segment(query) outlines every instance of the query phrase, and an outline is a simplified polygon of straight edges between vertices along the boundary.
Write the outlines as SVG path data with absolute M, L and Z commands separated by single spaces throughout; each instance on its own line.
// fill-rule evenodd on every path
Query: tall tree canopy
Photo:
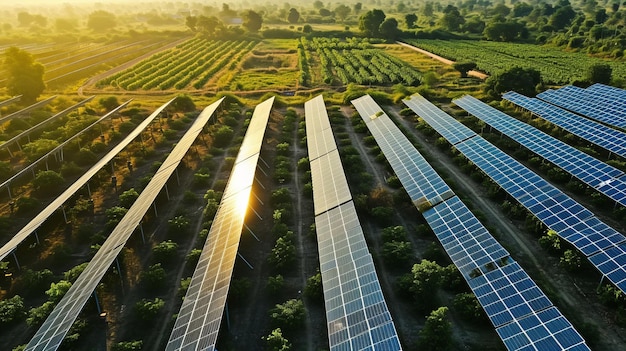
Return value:
M 360 17 L 359 24 L 359 29 L 365 33 L 366 35 L 375 37 L 380 34 L 380 26 L 383 22 L 385 20 L 386 16 L 383 11 L 378 9 L 374 9 L 365 13 Z
M 300 15 L 298 11 L 294 8 L 291 8 L 289 11 L 288 16 L 287 18 L 288 22 L 293 24 L 297 23 L 300 17 Z
M 490 76 L 485 82 L 486 85 L 485 90 L 493 96 L 496 97 L 508 91 L 515 91 L 521 94 L 529 96 L 534 96 L 536 93 L 536 88 L 541 82 L 541 76 L 540 72 L 531 68 L 514 67 L 506 71 Z
M 245 13 L 244 18 L 243 26 L 249 31 L 252 32 L 257 32 L 261 29 L 263 20 L 261 15 L 254 11 L 250 10 L 249 10 Z
M 21 101 L 28 103 L 34 102 L 41 94 L 45 88 L 45 84 L 43 80 L 44 70 L 43 65 L 35 61 L 31 54 L 16 47 L 9 47 L 5 53 L 5 65 L 8 74 L 7 81 L 7 89 L 10 95 L 22 95 Z
M 95 31 L 102 31 L 110 29 L 116 27 L 116 16 L 112 13 L 102 10 L 98 10 L 93 12 L 89 15 L 88 20 L 87 27 Z

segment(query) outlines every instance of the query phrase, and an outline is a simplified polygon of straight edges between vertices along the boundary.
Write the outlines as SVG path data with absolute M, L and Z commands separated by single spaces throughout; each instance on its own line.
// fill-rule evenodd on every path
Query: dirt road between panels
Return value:
M 402 42 L 397 41 L 396 43 L 405 47 L 409 48 L 413 50 L 421 53 L 441 62 L 448 65 L 454 65 L 455 61 L 450 60 L 430 52 L 409 44 Z M 475 70 L 471 70 L 466 74 L 484 80 L 490 76 L 486 74 Z

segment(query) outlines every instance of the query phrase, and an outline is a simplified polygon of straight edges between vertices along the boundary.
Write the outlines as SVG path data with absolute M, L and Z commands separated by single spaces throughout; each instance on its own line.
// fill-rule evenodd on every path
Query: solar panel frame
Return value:
M 28 344 L 26 350 L 48 351 L 57 349 L 84 305 L 131 235 L 139 224 L 148 209 L 191 146 L 217 107 L 223 99 L 222 98 L 205 109 L 177 144 L 136 200 L 127 213 L 120 221 L 81 274 L 42 325 Z

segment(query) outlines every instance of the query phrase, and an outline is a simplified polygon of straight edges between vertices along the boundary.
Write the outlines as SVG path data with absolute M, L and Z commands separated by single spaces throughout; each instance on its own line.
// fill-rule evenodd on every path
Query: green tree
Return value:
M 257 32 L 261 29 L 263 21 L 263 19 L 261 15 L 256 12 L 252 10 L 248 10 L 244 15 L 244 20 L 242 25 L 250 32 Z
M 24 317 L 25 313 L 24 299 L 20 295 L 16 295 L 11 298 L 2 300 L 0 302 L 0 326 L 5 326 Z
M 266 288 L 269 294 L 273 296 L 278 295 L 283 291 L 284 283 L 284 278 L 282 275 L 278 274 L 278 275 L 269 277 L 266 286 Z
M 385 20 L 386 16 L 383 11 L 378 9 L 374 9 L 367 12 L 362 15 L 359 20 L 359 30 L 365 33 L 366 36 L 374 37 L 378 37 L 380 33 L 380 26 L 383 22 Z
M 444 15 L 440 20 L 440 25 L 444 28 L 450 31 L 457 31 L 460 29 L 461 25 L 465 23 L 465 19 L 460 13 L 457 7 L 452 5 L 448 5 L 443 11 Z
M 120 105 L 116 96 L 107 96 L 109 97 L 104 97 L 99 99 L 99 104 L 104 107 L 107 111 L 111 111 Z
M 565 28 L 572 20 L 576 15 L 576 13 L 570 5 L 558 8 L 554 14 L 550 17 L 549 24 L 553 27 L 558 30 Z
M 347 18 L 351 11 L 351 8 L 343 4 L 341 4 L 337 6 L 334 11 L 335 15 L 343 22 Z
M 575 251 L 571 250 L 566 250 L 563 255 L 560 259 L 560 265 L 570 272 L 575 272 L 580 269 L 582 265 L 582 261 L 580 256 Z
M 197 20 L 197 28 L 208 37 L 213 37 L 220 33 L 224 29 L 224 25 L 222 21 L 215 16 L 211 16 L 207 17 L 207 16 L 200 15 Z
M 21 101 L 24 103 L 32 103 L 41 95 L 45 88 L 45 84 L 43 80 L 44 70 L 44 66 L 34 60 L 33 56 L 29 53 L 16 47 L 9 47 L 5 52 L 5 66 L 7 81 L 6 85 L 8 93 L 12 95 L 22 95 Z
M 300 17 L 300 15 L 296 8 L 291 8 L 289 11 L 287 18 L 288 22 L 292 24 L 294 24 L 298 22 Z
M 400 33 L 400 31 L 398 28 L 398 21 L 394 18 L 387 18 L 381 24 L 379 29 L 380 35 L 384 38 L 389 41 L 394 41 Z
M 159 298 L 155 298 L 154 300 L 144 299 L 138 301 L 135 305 L 135 311 L 138 318 L 144 321 L 149 321 L 154 319 L 158 314 L 165 304 L 163 300 Z
M 412 268 L 412 283 L 410 287 L 410 290 L 415 300 L 419 302 L 420 308 L 431 308 L 437 300 L 437 295 L 436 293 L 440 286 L 442 277 L 443 268 L 436 263 L 426 260 L 422 260 L 419 264 L 415 264 Z
M 419 335 L 418 346 L 419 344 L 418 350 L 435 351 L 442 351 L 449 350 L 452 345 L 452 331 L 451 324 L 448 317 L 448 307 L 441 307 L 436 310 L 432 311 L 427 318 L 424 326 Z
M 131 188 L 121 193 L 118 198 L 120 203 L 120 206 L 125 208 L 128 209 L 132 206 L 135 201 L 139 196 L 139 193 L 133 188 Z
M 97 31 L 105 31 L 109 30 L 113 28 L 117 25 L 117 18 L 113 13 L 102 10 L 98 10 L 89 14 L 87 22 L 87 27 L 92 30 Z
M 13 170 L 9 162 L 4 161 L 0 161 L 0 179 L 6 179 L 10 177 L 13 173 Z
M 146 289 L 150 290 L 159 289 L 163 287 L 165 282 L 166 274 L 160 263 L 152 265 L 146 270 L 142 271 L 140 275 L 140 280 Z
M 402 266 L 410 262 L 414 258 L 413 254 L 413 250 L 411 242 L 405 241 L 391 241 L 383 244 L 382 249 L 382 257 L 393 266 Z
M 152 251 L 156 260 L 160 262 L 164 262 L 165 263 L 170 262 L 176 257 L 178 246 L 178 244 L 170 240 L 168 240 L 160 243 L 153 247 Z
M 538 70 L 531 68 L 514 67 L 506 71 L 492 75 L 485 82 L 485 89 L 491 96 L 496 97 L 507 91 L 515 91 L 521 94 L 529 96 L 534 96 L 536 93 L 536 88 L 541 82 L 541 75 Z
M 411 29 L 415 27 L 415 23 L 416 23 L 418 19 L 417 15 L 413 13 L 410 13 L 405 15 L 405 22 L 408 28 Z
M 142 350 L 143 345 L 143 341 L 141 340 L 135 340 L 133 341 L 119 342 L 112 345 L 111 350 L 112 351 L 138 351 Z
M 381 234 L 382 240 L 385 242 L 398 241 L 406 241 L 407 239 L 407 234 L 406 229 L 402 226 L 390 226 L 392 227 L 387 227 L 382 230 L 382 236 Z
M 268 261 L 277 269 L 282 269 L 286 268 L 292 264 L 295 260 L 296 256 L 296 250 L 295 246 L 291 240 L 285 237 L 279 237 L 276 242 L 274 247 L 271 252 L 270 256 L 268 257 Z
M 196 27 L 198 23 L 198 17 L 194 16 L 187 16 L 185 19 L 185 25 L 189 28 L 194 32 L 196 31 Z
M 291 345 L 287 339 L 283 336 L 280 328 L 275 328 L 269 335 L 262 338 L 266 343 L 266 349 L 269 351 L 287 351 L 291 350 Z
M 72 268 L 64 273 L 64 278 L 66 281 L 73 282 L 77 279 L 80 274 L 84 271 L 87 266 L 89 262 L 85 262 L 83 263 L 78 265 Z
M 222 126 L 215 132 L 214 137 L 214 146 L 217 147 L 224 147 L 228 145 L 232 139 L 234 132 L 232 128 L 228 126 Z
M 317 273 L 307 279 L 307 283 L 304 290 L 305 295 L 313 300 L 319 301 L 323 301 L 323 293 L 322 278 L 319 270 Z
M 560 239 L 556 231 L 552 230 L 548 230 L 545 235 L 540 238 L 539 241 L 540 246 L 546 250 L 552 253 L 557 253 L 561 251 Z
M 62 280 L 57 283 L 51 283 L 50 288 L 46 292 L 46 296 L 47 294 L 49 300 L 55 304 L 59 302 L 71 287 L 72 283 L 66 280 Z
M 58 193 L 63 185 L 65 181 L 61 175 L 61 174 L 51 170 L 46 171 L 39 171 L 33 181 L 33 185 L 36 193 L 42 196 L 49 196 Z
M 524 24 L 514 21 L 506 21 L 504 22 L 493 22 L 487 25 L 484 29 L 483 34 L 487 39 L 495 41 L 509 42 L 514 40 L 518 38 L 528 38 L 528 31 Z
M 34 327 L 42 324 L 49 315 L 53 310 L 55 305 L 56 304 L 51 301 L 45 301 L 42 306 L 32 308 L 29 310 L 27 319 L 26 321 L 29 326 Z
M 595 83 L 610 84 L 612 75 L 612 67 L 608 64 L 602 63 L 600 64 L 595 64 L 590 67 L 587 75 L 587 79 L 591 84 Z
M 172 103 L 172 107 L 174 111 L 187 112 L 191 112 L 196 110 L 196 108 L 195 104 L 193 100 L 189 95 L 185 94 L 179 94 L 176 98 Z
M 38 159 L 59 145 L 58 141 L 45 138 L 41 138 L 28 143 L 23 146 L 23 151 L 26 155 L 29 161 L 34 161 Z
M 295 330 L 304 323 L 306 312 L 302 300 L 298 299 L 292 299 L 281 304 L 277 304 L 270 312 L 270 318 L 272 319 L 273 325 L 280 326 L 286 330 Z
M 460 72 L 462 78 L 463 77 L 467 77 L 468 72 L 475 69 L 478 65 L 474 62 L 456 62 L 452 65 L 454 69 Z

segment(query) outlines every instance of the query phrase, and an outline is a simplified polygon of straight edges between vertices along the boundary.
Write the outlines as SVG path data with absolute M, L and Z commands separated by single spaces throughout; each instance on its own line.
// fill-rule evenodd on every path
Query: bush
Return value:
M 25 313 L 24 299 L 20 295 L 16 295 L 11 298 L 0 301 L 0 326 L 8 325 L 24 317 Z
M 140 280 L 144 287 L 149 290 L 159 289 L 163 287 L 165 283 L 166 273 L 159 262 L 156 264 L 152 265 L 146 270 L 141 272 L 140 276 Z
M 46 319 L 53 310 L 55 305 L 52 301 L 46 301 L 43 305 L 30 309 L 28 313 L 28 317 L 26 321 L 29 327 L 34 327 L 41 325 Z
M 34 189 L 36 193 L 42 196 L 50 196 L 59 193 L 65 181 L 62 176 L 58 173 L 49 169 L 48 171 L 39 171 L 36 176 L 33 182 Z
M 139 196 L 139 193 L 133 188 L 123 192 L 119 195 L 119 198 L 120 206 L 129 209 L 135 201 Z
M 141 340 L 134 340 L 136 341 L 132 341 L 120 342 L 112 345 L 111 350 L 112 351 L 138 351 L 142 350 L 143 345 L 143 341 Z
M 277 304 L 270 312 L 270 317 L 272 320 L 273 325 L 282 327 L 286 330 L 296 330 L 304 323 L 305 313 L 305 308 L 302 300 L 291 299 L 282 304 Z
M 166 263 L 171 262 L 177 255 L 178 244 L 169 240 L 161 242 L 154 247 L 152 249 L 153 254 L 156 261 Z
M 16 200 L 15 204 L 17 208 L 17 214 L 21 216 L 22 215 L 27 215 L 32 213 L 40 207 L 41 205 L 40 201 L 35 198 L 29 197 L 21 197 Z
M 135 304 L 135 311 L 138 318 L 142 320 L 147 322 L 154 319 L 158 314 L 165 304 L 163 300 L 159 298 L 155 298 L 154 300 L 143 299 Z
M 323 301 L 323 296 L 322 277 L 319 271 L 314 275 L 307 279 L 307 283 L 304 290 L 304 294 L 308 297 L 315 301 Z

